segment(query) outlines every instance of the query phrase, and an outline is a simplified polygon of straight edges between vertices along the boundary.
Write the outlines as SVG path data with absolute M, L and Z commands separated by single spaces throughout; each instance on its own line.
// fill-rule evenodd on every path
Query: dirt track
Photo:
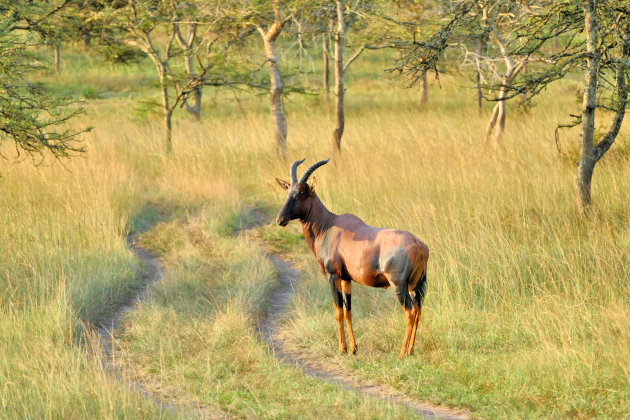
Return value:
M 121 301 L 106 314 L 100 324 L 92 326 L 97 336 L 97 343 L 91 345 L 99 354 L 103 369 L 132 389 L 138 392 L 145 398 L 153 401 L 171 414 L 181 413 L 199 418 L 220 419 L 228 417 L 212 407 L 196 405 L 186 405 L 168 400 L 159 395 L 148 391 L 144 383 L 126 378 L 113 362 L 116 345 L 116 335 L 121 326 L 121 322 L 125 315 L 135 309 L 140 303 L 148 298 L 153 288 L 164 276 L 165 272 L 160 263 L 158 257 L 137 243 L 135 236 L 127 236 L 128 247 L 142 263 L 144 268 L 141 284 L 136 290 Z
M 262 338 L 271 348 L 277 357 L 303 370 L 305 374 L 334 383 L 347 390 L 360 393 L 368 397 L 384 400 L 394 404 L 402 405 L 413 411 L 421 418 L 432 418 L 452 420 L 470 418 L 470 412 L 452 409 L 418 401 L 400 392 L 389 386 L 377 384 L 361 379 L 349 373 L 341 373 L 324 368 L 312 361 L 299 355 L 286 350 L 278 336 L 281 321 L 299 281 L 299 271 L 289 262 L 267 251 L 267 256 L 277 269 L 279 276 L 279 285 L 271 299 L 271 304 L 269 312 L 259 328 L 259 332 Z M 259 244 L 266 252 L 268 248 L 263 244 Z
M 299 368 L 307 375 L 331 382 L 347 390 L 407 407 L 421 417 L 453 420 L 470 418 L 470 412 L 433 405 L 416 400 L 388 386 L 376 384 L 360 379 L 348 372 L 341 373 L 323 368 L 315 362 L 286 350 L 278 336 L 279 327 L 299 280 L 300 271 L 289 262 L 270 252 L 266 244 L 252 241 L 254 245 L 261 247 L 279 273 L 279 284 L 272 297 L 269 311 L 259 327 L 259 334 L 262 340 L 269 345 L 275 356 Z M 113 365 L 114 350 L 116 346 L 116 334 L 119 330 L 121 321 L 125 315 L 150 296 L 151 290 L 163 277 L 165 273 L 159 261 L 158 257 L 137 243 L 134 236 L 127 237 L 128 246 L 141 261 L 145 268 L 140 287 L 110 311 L 100 325 L 95 325 L 94 330 L 98 336 L 98 342 L 95 346 L 95 351 L 99 352 L 105 370 L 148 399 L 152 400 L 170 413 L 183 412 L 190 416 L 202 418 L 224 418 L 229 417 L 210 406 L 191 406 L 173 402 L 148 391 L 143 383 L 124 378 L 121 371 Z M 252 213 L 254 220 L 252 224 L 236 231 L 236 236 L 263 224 L 265 219 L 262 213 L 254 209 Z

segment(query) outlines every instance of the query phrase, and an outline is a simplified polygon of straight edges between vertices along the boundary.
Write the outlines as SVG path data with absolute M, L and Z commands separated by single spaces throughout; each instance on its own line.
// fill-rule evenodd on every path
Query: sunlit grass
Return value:
M 361 375 L 389 383 L 412 395 L 438 403 L 468 406 L 484 417 L 618 417 L 630 411 L 629 335 L 630 209 L 629 202 L 628 123 L 611 152 L 596 168 L 593 185 L 594 214 L 590 220 L 578 219 L 574 204 L 575 150 L 578 129 L 562 132 L 560 145 L 566 157 L 558 156 L 552 130 L 574 110 L 575 98 L 570 81 L 540 98 L 528 114 L 509 106 L 506 137 L 502 147 L 482 145 L 486 119 L 477 117 L 473 92 L 445 79 L 431 86 L 429 107 L 419 107 L 416 89 L 402 90 L 398 79 L 357 62 L 349 74 L 343 156 L 337 167 L 330 164 L 316 171 L 318 194 L 332 212 L 353 212 L 372 225 L 408 229 L 430 246 L 429 285 L 416 355 L 399 362 L 394 360 L 403 332 L 402 314 L 391 292 L 355 287 L 355 323 L 359 346 L 358 357 L 337 357 L 329 291 L 308 249 L 300 244 L 296 228 L 278 234 L 269 226 L 261 237 L 276 241 L 276 248 L 299 259 L 307 275 L 283 332 L 290 345 L 308 355 L 349 367 Z M 85 138 L 88 155 L 59 164 L 2 163 L 0 193 L 0 405 L 8 418 L 22 412 L 31 417 L 111 417 L 158 413 L 156 408 L 96 369 L 79 343 L 83 322 L 95 321 L 132 287 L 140 267 L 124 243 L 126 232 L 148 226 L 151 204 L 165 209 L 160 230 L 146 236 L 147 243 L 163 254 L 173 272 L 154 302 L 141 308 L 126 334 L 143 342 L 125 344 L 127 360 L 147 362 L 138 375 L 162 373 L 164 383 L 198 401 L 209 401 L 236 414 L 273 412 L 288 416 L 295 413 L 280 405 L 284 394 L 263 393 L 257 381 L 279 369 L 305 387 L 317 386 L 270 358 L 252 335 L 251 327 L 265 298 L 247 295 L 254 283 L 239 285 L 242 300 L 227 296 L 220 280 L 242 272 L 212 266 L 213 259 L 263 261 L 242 243 L 231 244 L 229 236 L 247 205 L 277 210 L 285 197 L 273 178 L 287 178 L 291 160 L 307 157 L 307 164 L 329 156 L 333 118 L 319 97 L 290 96 L 286 101 L 290 149 L 286 163 L 274 157 L 273 132 L 265 98 L 248 94 L 207 91 L 201 125 L 179 114 L 174 126 L 174 155 L 165 157 L 159 117 L 134 111 L 139 102 L 124 95 L 87 102 L 88 119 L 77 123 L 96 127 Z M 187 340 L 177 342 L 169 369 L 153 370 L 165 344 L 198 327 L 207 335 L 191 335 L 200 356 L 186 366 Z M 96 71 L 79 76 L 100 91 L 120 91 L 146 76 L 135 74 L 126 79 L 101 81 Z M 217 369 L 207 369 L 203 358 L 240 346 L 248 348 L 233 371 L 225 358 Z M 245 369 L 255 382 L 245 398 L 233 381 L 217 382 L 218 375 L 232 375 Z M 169 325 L 166 341 L 160 343 L 158 319 Z M 258 279 L 265 290 L 274 279 L 267 272 Z M 227 303 L 249 306 L 245 313 L 229 309 Z M 213 316 L 201 323 L 186 308 L 198 317 L 205 310 Z M 187 220 L 186 235 L 178 224 L 166 220 Z M 327 388 L 328 404 L 335 404 L 334 390 Z M 177 294 L 177 285 L 193 285 Z
M 276 285 L 275 269 L 269 260 L 243 237 L 232 238 L 234 222 L 247 218 L 247 209 L 235 199 L 231 191 L 227 196 L 217 192 L 211 199 L 222 199 L 221 204 L 213 203 L 169 221 L 158 224 L 156 228 L 142 235 L 142 243 L 160 254 L 168 271 L 166 278 L 157 286 L 154 296 L 128 318 L 121 342 L 122 350 L 118 356 L 127 374 L 142 380 L 146 387 L 159 394 L 185 400 L 190 404 L 215 407 L 224 412 L 241 417 L 251 416 L 280 418 L 341 416 L 345 418 L 397 418 L 410 415 L 404 409 L 368 399 L 313 378 L 306 377 L 298 370 L 275 358 L 254 331 L 267 309 L 267 300 Z

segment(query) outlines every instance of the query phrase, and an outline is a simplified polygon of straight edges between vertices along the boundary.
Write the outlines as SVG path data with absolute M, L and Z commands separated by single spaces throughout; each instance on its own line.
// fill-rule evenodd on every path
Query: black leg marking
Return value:
M 396 296 L 398 299 L 401 306 L 408 310 L 412 310 L 413 306 L 412 301 L 412 299 L 407 289 L 403 287 L 396 287 L 395 292 Z
M 422 303 L 426 293 L 427 281 L 426 273 L 427 272 L 423 273 L 416 286 L 414 290 L 415 292 L 415 302 L 419 305 L 417 306 L 422 307 Z
M 338 289 L 337 291 L 336 282 L 336 276 L 332 275 L 330 276 L 329 277 L 329 283 L 330 285 L 333 298 L 333 302 L 337 308 L 343 308 L 343 299 L 342 294 Z
M 342 308 L 343 306 L 343 300 L 342 293 L 338 291 L 336 291 L 335 298 L 335 305 L 336 303 L 337 307 Z
M 344 300 L 344 304 L 347 311 L 351 311 L 351 294 L 345 294 L 344 292 L 343 296 Z

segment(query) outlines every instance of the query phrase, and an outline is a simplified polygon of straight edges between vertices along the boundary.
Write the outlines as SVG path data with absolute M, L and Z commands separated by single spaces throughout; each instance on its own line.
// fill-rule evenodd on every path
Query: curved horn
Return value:
M 297 168 L 300 164 L 304 162 L 305 159 L 301 159 L 303 160 L 295 161 L 292 165 L 290 171 L 290 176 L 291 182 L 292 184 L 298 182 L 297 177 Z
M 299 181 L 299 183 L 306 183 L 311 174 L 318 168 L 323 165 L 327 163 L 328 163 L 329 159 L 325 159 L 327 160 L 322 160 L 314 164 L 306 170 L 304 174 L 302 176 Z

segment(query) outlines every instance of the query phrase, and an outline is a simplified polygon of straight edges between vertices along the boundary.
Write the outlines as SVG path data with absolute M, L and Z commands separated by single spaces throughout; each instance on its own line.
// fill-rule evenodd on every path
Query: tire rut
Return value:
M 144 268 L 140 286 L 122 300 L 106 314 L 100 323 L 91 325 L 97 337 L 97 343 L 92 344 L 92 349 L 98 354 L 102 369 L 131 389 L 139 393 L 144 398 L 153 402 L 164 409 L 168 413 L 172 415 L 182 414 L 186 416 L 193 415 L 198 418 L 219 419 L 229 418 L 228 416 L 209 406 L 184 404 L 178 401 L 172 401 L 148 390 L 145 382 L 126 378 L 121 368 L 114 363 L 114 350 L 116 346 L 116 335 L 120 329 L 122 321 L 127 314 L 136 309 L 139 304 L 149 298 L 153 289 L 164 277 L 166 272 L 157 256 L 137 242 L 137 235 L 129 235 L 126 239 L 128 247 L 141 262 Z
M 290 262 L 271 252 L 266 243 L 255 240 L 249 240 L 262 249 L 277 270 L 279 283 L 270 301 L 270 307 L 265 318 L 258 327 L 258 335 L 270 348 L 276 357 L 300 369 L 307 375 L 333 383 L 342 388 L 370 397 L 406 407 L 422 418 L 433 418 L 449 420 L 470 419 L 469 411 L 451 409 L 415 400 L 389 386 L 373 383 L 350 374 L 336 372 L 322 367 L 315 362 L 285 348 L 279 336 L 279 329 L 292 297 L 299 283 L 301 272 Z M 170 414 L 182 414 L 199 418 L 221 419 L 230 417 L 213 407 L 200 405 L 188 405 L 165 398 L 148 390 L 145 382 L 125 378 L 122 371 L 114 362 L 114 350 L 116 346 L 116 335 L 120 330 L 122 319 L 142 302 L 147 300 L 156 284 L 160 282 L 166 273 L 157 256 L 139 244 L 136 235 L 127 237 L 128 247 L 142 263 L 145 269 L 141 284 L 136 290 L 112 308 L 100 323 L 91 326 L 98 339 L 91 341 L 94 352 L 98 354 L 103 370 L 143 396 L 160 406 Z M 266 217 L 256 209 L 249 209 L 254 220 L 248 225 L 236 230 L 233 236 L 237 236 L 265 224 Z
M 389 386 L 375 383 L 360 378 L 350 373 L 342 373 L 324 368 L 316 362 L 300 355 L 285 348 L 282 341 L 279 337 L 279 330 L 285 314 L 299 282 L 301 271 L 290 262 L 273 253 L 267 245 L 256 240 L 252 240 L 254 244 L 261 248 L 267 257 L 273 264 L 278 272 L 279 285 L 271 298 L 269 310 L 265 318 L 258 327 L 258 332 L 261 338 L 271 349 L 276 357 L 302 370 L 306 375 L 324 380 L 333 383 L 342 388 L 350 391 L 357 392 L 368 397 L 381 400 L 408 408 L 421 418 L 452 420 L 461 420 L 468 419 L 472 416 L 468 410 L 458 410 L 419 401 Z

